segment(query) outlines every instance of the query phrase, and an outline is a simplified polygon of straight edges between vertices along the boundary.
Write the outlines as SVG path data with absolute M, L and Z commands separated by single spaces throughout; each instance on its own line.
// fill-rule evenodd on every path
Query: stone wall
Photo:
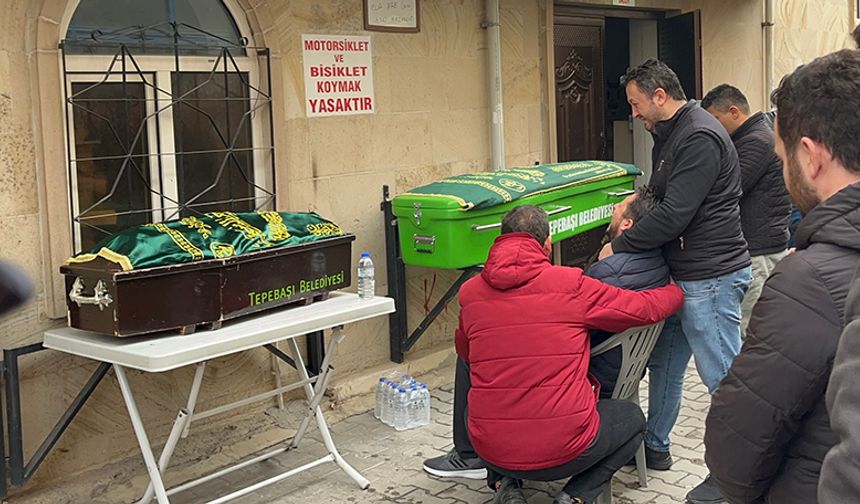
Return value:
M 484 3 L 479 0 L 438 0 L 422 3 L 421 30 L 417 35 L 363 32 L 361 2 L 342 0 L 288 2 L 243 0 L 234 6 L 251 28 L 253 42 L 272 49 L 278 204 L 280 209 L 318 211 L 357 235 L 353 255 L 368 249 L 377 261 L 377 292 L 386 293 L 382 222 L 379 206 L 384 183 L 396 193 L 451 174 L 483 170 L 490 164 L 486 33 L 481 27 Z M 39 295 L 30 305 L 0 320 L 0 344 L 4 349 L 39 341 L 43 330 L 65 324 L 63 318 L 48 318 L 63 301 L 57 265 L 68 253 L 62 102 L 57 45 L 70 2 L 66 0 L 12 0 L 0 22 L 0 225 L 5 241 L 0 256 L 22 265 L 38 286 Z M 513 164 L 544 161 L 547 130 L 543 116 L 538 2 L 506 2 L 502 11 L 507 162 Z M 372 115 L 307 119 L 304 115 L 301 34 L 369 34 L 372 38 L 377 112 Z M 27 488 L 29 492 L 71 477 L 82 468 L 92 468 L 128 457 L 136 443 L 114 377 L 108 375 Z M 96 366 L 92 362 L 47 351 L 23 358 L 21 364 L 26 457 L 30 456 Z M 210 363 L 198 407 L 216 406 L 272 387 L 271 361 L 266 351 L 253 351 Z M 162 440 L 189 387 L 193 370 L 184 369 L 158 375 L 129 374 L 151 438 L 156 444 Z M 388 362 L 387 318 L 355 325 L 335 361 L 341 383 Z M 277 424 L 269 417 L 259 415 L 253 419 L 218 418 L 201 423 L 190 444 L 206 455 L 218 454 L 231 442 L 250 450 L 273 441 L 261 427 Z M 455 276 L 450 273 L 409 268 L 409 311 L 412 327 L 423 315 L 425 302 L 434 304 Z M 418 355 L 440 348 L 449 349 L 457 314 L 455 302 L 413 350 Z M 273 405 L 272 401 L 247 410 L 256 414 Z M 275 428 L 275 437 L 289 432 Z M 242 448 L 229 452 L 241 456 Z
M 486 169 L 490 158 L 486 34 L 482 27 L 483 0 L 428 0 L 421 2 L 421 31 L 417 34 L 372 33 L 377 112 L 373 115 L 308 119 L 304 115 L 301 34 L 363 34 L 361 2 L 354 0 L 237 0 L 236 9 L 251 28 L 254 43 L 272 48 L 278 204 L 281 209 L 318 211 L 357 235 L 353 255 L 368 249 L 377 261 L 377 292 L 386 293 L 382 219 L 378 208 L 384 183 L 396 193 L 448 175 Z M 0 236 L 4 236 L 0 256 L 20 264 L 39 286 L 37 299 L 14 314 L 0 319 L 0 346 L 7 349 L 40 340 L 42 330 L 65 323 L 62 318 L 48 318 L 62 302 L 56 266 L 68 252 L 63 125 L 57 45 L 70 0 L 5 0 L 0 18 Z M 506 159 L 508 166 L 549 160 L 551 126 L 547 120 L 546 0 L 502 0 L 501 20 Z M 758 109 L 764 100 L 760 0 L 639 0 L 638 6 L 668 9 L 702 9 L 705 89 L 727 80 L 741 86 Z M 107 377 L 27 488 L 41 488 L 72 477 L 82 468 L 110 464 L 127 456 L 136 445 L 114 377 Z M 21 361 L 27 457 L 31 454 L 96 366 L 91 362 L 46 351 Z M 780 0 L 776 28 L 777 78 L 803 61 L 846 45 L 850 14 L 847 0 L 820 1 Z M 262 350 L 213 361 L 201 394 L 201 408 L 222 404 L 273 386 L 270 357 Z M 178 458 L 236 456 L 274 440 L 263 428 L 277 423 L 259 414 L 253 419 L 215 418 L 191 437 L 193 449 Z M 152 440 L 162 440 L 191 383 L 192 369 L 156 375 L 130 374 Z M 385 318 L 354 326 L 335 362 L 341 384 L 388 364 L 388 326 Z M 457 273 L 408 268 L 409 325 L 413 328 L 454 279 Z M 449 350 L 458 312 L 454 303 L 420 340 L 410 358 L 438 349 Z M 107 482 L 129 475 L 113 467 L 103 472 Z M 247 413 L 258 413 L 273 404 L 262 403 Z M 590 0 L 596 4 L 611 4 L 610 0 Z

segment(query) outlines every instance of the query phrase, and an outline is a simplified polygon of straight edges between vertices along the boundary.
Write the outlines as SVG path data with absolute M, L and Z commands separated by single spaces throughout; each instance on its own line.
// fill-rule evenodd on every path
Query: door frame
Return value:
M 608 17 L 655 20 L 659 21 L 666 18 L 681 14 L 682 10 L 674 9 L 648 8 L 636 8 L 575 2 L 556 1 L 547 1 L 545 24 L 546 28 L 544 45 L 545 51 L 545 65 L 543 73 L 545 77 L 546 110 L 548 126 L 548 158 L 550 163 L 556 163 L 558 159 L 558 139 L 556 105 L 556 95 L 554 71 L 555 65 L 554 43 L 555 39 L 555 21 L 556 15 L 560 15 L 580 18 L 593 18 L 602 19 Z

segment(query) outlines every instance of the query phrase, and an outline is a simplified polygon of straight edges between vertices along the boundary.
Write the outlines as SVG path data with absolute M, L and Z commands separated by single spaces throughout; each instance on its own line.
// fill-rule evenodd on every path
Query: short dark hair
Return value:
M 848 170 L 854 173 L 860 173 L 860 143 L 857 139 L 860 123 L 860 51 L 844 49 L 816 59 L 783 78 L 779 86 L 772 94 L 771 98 L 778 111 L 776 119 L 780 137 L 784 141 L 788 155 L 792 156 L 802 137 L 808 137 L 825 145 L 836 159 Z
M 852 37 L 857 45 L 859 50 L 860 48 L 860 24 L 858 24 L 858 26 L 854 29 L 852 33 Z
M 542 246 L 549 236 L 549 226 L 547 213 L 539 207 L 531 205 L 523 205 L 515 208 L 508 212 L 504 217 L 502 221 L 501 234 L 520 232 L 528 233 L 533 236 Z
M 621 80 L 621 85 L 625 86 L 635 81 L 638 88 L 644 93 L 652 97 L 657 89 L 661 88 L 672 98 L 676 100 L 686 101 L 687 99 L 684 91 L 676 74 L 668 65 L 657 59 L 651 58 L 646 61 L 642 64 L 628 70 Z
M 630 203 L 625 210 L 624 217 L 637 222 L 649 214 L 660 204 L 661 200 L 657 194 L 653 186 L 647 185 L 636 190 L 636 196 Z
M 750 114 L 750 106 L 746 97 L 738 88 L 726 83 L 719 85 L 708 92 L 701 102 L 701 108 L 708 109 L 713 107 L 720 112 L 726 113 L 731 106 L 735 106 L 745 114 Z

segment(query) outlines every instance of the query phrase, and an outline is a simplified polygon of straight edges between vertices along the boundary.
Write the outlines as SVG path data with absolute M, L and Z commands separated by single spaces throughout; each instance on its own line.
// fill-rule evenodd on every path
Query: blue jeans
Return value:
M 716 278 L 696 281 L 676 281 L 685 294 L 685 300 L 681 311 L 667 320 L 648 363 L 649 377 L 649 399 L 648 416 L 645 444 L 650 449 L 663 452 L 670 451 L 670 433 L 677 419 L 680 410 L 685 372 L 691 356 L 695 356 L 696 367 L 699 375 L 711 395 L 715 392 L 741 348 L 741 305 L 752 279 L 751 267 L 747 267 L 736 272 Z

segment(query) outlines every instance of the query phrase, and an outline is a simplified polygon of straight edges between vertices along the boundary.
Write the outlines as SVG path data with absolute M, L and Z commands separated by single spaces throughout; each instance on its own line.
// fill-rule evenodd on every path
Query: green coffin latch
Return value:
M 239 213 L 229 212 L 213 212 L 197 216 L 190 216 L 183 219 L 132 227 L 110 236 L 86 252 L 69 259 L 67 263 L 86 263 L 100 257 L 121 266 L 123 270 L 141 269 L 213 259 L 221 259 L 271 249 L 291 246 L 345 234 L 340 227 L 312 212 L 289 212 L 260 211 Z
M 446 178 L 396 196 L 393 201 L 393 211 L 398 221 L 398 229 L 403 262 L 411 265 L 449 269 L 465 268 L 485 263 L 491 245 L 500 232 L 500 223 L 505 213 L 517 206 L 526 204 L 537 205 L 547 211 L 553 241 L 557 242 L 608 224 L 614 205 L 632 192 L 634 179 L 642 172 L 633 165 L 602 161 L 583 161 L 516 168 L 492 172 L 466 174 Z

